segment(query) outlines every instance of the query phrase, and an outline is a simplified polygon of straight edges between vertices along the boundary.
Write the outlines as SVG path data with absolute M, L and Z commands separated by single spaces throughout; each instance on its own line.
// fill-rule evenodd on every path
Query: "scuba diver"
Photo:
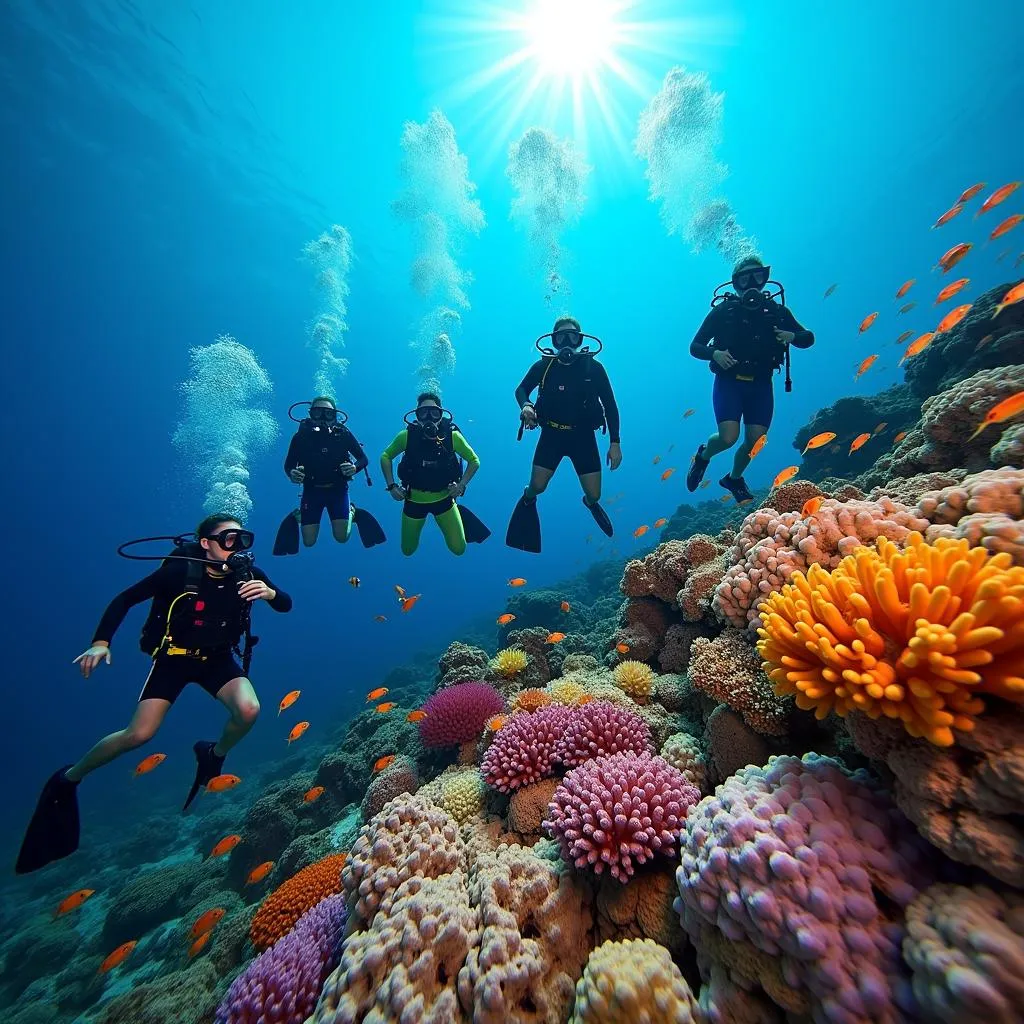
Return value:
M 785 304 L 784 288 L 770 279 L 770 268 L 754 255 L 738 261 L 730 278 L 734 292 L 719 293 L 729 282 L 717 287 L 711 308 L 690 345 L 690 355 L 709 362 L 714 375 L 713 406 L 718 429 L 696 450 L 687 474 L 687 489 L 693 493 L 700 484 L 712 458 L 736 444 L 742 419 L 745 429 L 744 442 L 734 458 L 732 471 L 718 482 L 740 503 L 749 502 L 753 497 L 743 478 L 754 444 L 767 433 L 774 411 L 773 373 L 786 366 L 785 391 L 790 392 L 789 345 L 804 349 L 814 344 L 814 334 L 801 326 Z M 775 285 L 775 293 L 765 290 L 768 284 Z
M 583 489 L 583 501 L 602 531 L 609 537 L 613 535 L 612 522 L 600 504 L 602 468 L 596 437 L 597 428 L 607 429 L 610 441 L 606 460 L 612 472 L 620 466 L 619 412 L 606 371 L 595 359 L 603 346 L 599 339 L 583 333 L 579 322 L 570 316 L 557 320 L 551 333 L 538 338 L 535 345 L 542 357 L 533 364 L 514 393 L 520 408 L 520 440 L 524 429 L 541 428 L 529 482 L 514 510 L 507 530 L 506 545 L 537 554 L 541 549 L 541 535 L 536 496 L 543 493 L 563 457 L 570 457 Z M 586 337 L 598 343 L 596 352 L 582 345 Z M 550 338 L 553 348 L 541 347 L 543 339 Z M 529 400 L 534 388 L 539 393 L 535 404 Z
M 117 553 L 134 560 L 161 560 L 158 569 L 113 598 L 104 612 L 88 650 L 74 659 L 86 679 L 101 662 L 110 663 L 112 638 L 131 607 L 150 599 L 152 603 L 140 638 L 141 649 L 153 659 L 130 724 L 98 741 L 77 764 L 62 767 L 47 780 L 25 835 L 15 869 L 21 875 L 75 852 L 79 843 L 78 785 L 87 774 L 151 740 L 174 701 L 188 683 L 196 683 L 226 707 L 230 716 L 218 741 L 198 741 L 193 747 L 197 763 L 195 779 L 183 808 L 183 814 L 201 788 L 222 773 L 225 755 L 253 728 L 260 706 L 248 675 L 253 648 L 259 640 L 249 631 L 252 603 L 264 599 L 275 611 L 286 612 L 292 608 L 292 597 L 274 586 L 252 558 L 253 534 L 227 514 L 205 517 L 192 536 L 147 538 L 122 544 Z M 169 556 L 130 555 L 124 550 L 136 543 L 173 539 L 176 545 Z
M 284 518 L 278 531 L 273 550 L 273 555 L 292 555 L 298 553 L 300 526 L 303 546 L 310 547 L 316 543 L 324 510 L 328 513 L 334 538 L 338 543 L 346 543 L 354 523 L 364 547 L 385 543 L 386 537 L 379 523 L 368 511 L 353 506 L 349 497 L 349 481 L 360 471 L 366 472 L 367 484 L 372 484 L 367 470 L 368 460 L 360 444 L 347 426 L 347 415 L 339 412 L 332 398 L 318 397 L 309 402 L 309 417 L 297 421 L 300 425 L 291 441 L 284 465 L 284 472 L 292 482 L 302 485 L 300 506 Z M 293 410 L 304 403 L 297 403 L 289 409 L 289 417 L 294 420 Z
M 381 455 L 381 466 L 389 492 L 395 500 L 404 502 L 401 530 L 401 551 L 408 556 L 416 551 L 427 516 L 433 515 L 451 552 L 457 555 L 464 554 L 467 543 L 481 543 L 490 536 L 490 530 L 463 505 L 456 503 L 479 468 L 480 460 L 454 423 L 450 412 L 443 409 L 438 395 L 425 391 L 417 397 L 417 409 L 405 415 L 406 428 L 402 429 Z M 404 452 L 396 469 L 400 483 L 396 483 L 392 466 L 393 458 Z

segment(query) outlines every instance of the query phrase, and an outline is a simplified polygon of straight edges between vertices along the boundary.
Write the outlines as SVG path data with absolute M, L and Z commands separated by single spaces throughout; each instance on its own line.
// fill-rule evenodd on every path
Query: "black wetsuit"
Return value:
M 579 356 L 566 366 L 554 357 L 544 356 L 532 365 L 515 392 L 516 399 L 521 408 L 535 388 L 539 390 L 535 407 L 541 431 L 533 461 L 534 465 L 554 471 L 563 457 L 569 457 L 578 476 L 600 472 L 602 464 L 594 432 L 606 424 L 611 443 L 619 443 L 620 417 L 610 382 L 604 367 L 592 356 Z
M 197 579 L 197 594 L 186 594 L 187 560 L 168 560 L 152 573 L 114 597 L 104 612 L 94 635 L 94 642 L 104 641 L 109 644 L 130 608 L 147 600 L 153 602 L 142 633 L 141 648 L 153 657 L 153 664 L 138 700 L 158 698 L 172 703 L 189 682 L 195 682 L 213 696 L 230 680 L 242 676 L 244 672 L 231 652 L 243 633 L 243 614 L 248 603 L 237 595 L 240 579 L 233 573 L 217 578 L 204 571 Z M 276 597 L 267 603 L 276 611 L 287 612 L 292 608 L 292 598 L 271 583 L 262 570 L 253 565 L 252 576 L 276 590 Z M 181 655 L 167 653 L 166 647 L 190 651 Z M 171 637 L 170 645 L 161 643 L 166 633 Z M 169 629 L 167 621 L 169 612 L 172 616 Z
M 349 519 L 348 479 L 341 474 L 340 467 L 343 462 L 351 461 L 359 472 L 366 468 L 368 460 L 359 442 L 346 426 L 338 423 L 323 425 L 304 420 L 292 438 L 284 465 L 286 475 L 301 464 L 305 472 L 300 510 L 302 525 L 318 525 L 326 508 L 331 522 Z

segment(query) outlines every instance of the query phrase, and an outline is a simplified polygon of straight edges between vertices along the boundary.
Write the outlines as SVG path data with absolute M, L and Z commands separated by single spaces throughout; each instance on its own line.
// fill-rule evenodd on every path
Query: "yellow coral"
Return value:
M 584 686 L 576 680 L 569 678 L 560 678 L 549 683 L 547 690 L 553 702 L 567 706 L 574 706 L 585 696 L 587 692 Z
M 526 652 L 520 648 L 511 647 L 502 650 L 497 653 L 493 661 L 494 668 L 503 677 L 510 678 L 525 670 L 528 664 L 528 658 Z
M 640 703 L 646 703 L 650 695 L 655 672 L 643 662 L 630 659 L 622 662 L 615 667 L 613 674 L 615 683 L 627 694 Z
M 521 711 L 532 712 L 552 702 L 552 697 L 547 691 L 537 688 L 529 688 L 518 693 L 511 701 L 512 711 Z
M 460 825 L 482 810 L 486 794 L 486 787 L 479 771 L 472 769 L 453 774 L 441 784 L 441 805 Z
M 851 710 L 902 720 L 908 733 L 944 747 L 954 744 L 953 730 L 971 731 L 984 706 L 978 692 L 1024 703 L 1024 568 L 1013 566 L 1010 554 L 993 554 L 964 540 L 939 539 L 932 545 L 913 532 L 904 551 L 882 537 L 875 548 L 860 547 L 830 572 L 818 565 L 794 574 L 792 581 L 764 602 L 758 650 L 777 694 L 795 694 L 797 705 L 823 719 L 831 710 L 844 717 Z

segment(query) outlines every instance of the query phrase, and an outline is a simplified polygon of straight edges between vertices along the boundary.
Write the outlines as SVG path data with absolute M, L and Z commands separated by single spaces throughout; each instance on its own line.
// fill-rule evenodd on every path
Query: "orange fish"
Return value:
M 990 409 L 968 440 L 970 441 L 990 425 L 1001 423 L 1020 414 L 1024 409 L 1024 391 L 1020 391 L 1001 401 Z
M 957 307 L 952 310 L 941 320 L 934 333 L 937 334 L 943 333 L 951 329 L 961 322 L 970 310 L 973 304 L 969 303 Z
M 303 721 L 296 724 L 289 733 L 287 739 L 288 745 L 302 736 L 307 730 L 310 724 L 308 721 Z
M 379 713 L 387 713 L 394 709 L 398 705 L 394 702 L 386 702 L 376 706 L 375 711 Z
M 595 697 L 591 694 L 584 694 L 575 701 L 576 706 L 582 706 L 587 704 L 595 700 Z
M 377 773 L 389 767 L 396 759 L 396 755 L 393 754 L 380 757 L 375 762 L 372 769 L 372 773 Z
M 424 711 L 419 709 L 409 712 L 406 717 L 406 720 L 411 723 L 417 723 L 427 718 L 428 714 Z
M 915 308 L 917 304 L 915 300 L 907 303 L 900 307 L 898 311 L 898 315 L 906 314 Z
M 98 973 L 106 973 L 123 962 L 130 955 L 137 945 L 137 940 L 132 940 L 121 945 L 111 953 L 107 957 L 100 966 Z
M 550 633 L 545 639 L 545 643 L 552 644 L 558 643 L 565 639 L 566 635 L 564 632 L 555 631 Z
M 134 776 L 145 774 L 151 771 L 166 759 L 166 755 L 162 753 L 155 753 L 148 756 L 138 763 L 134 771 Z
M 274 865 L 274 861 L 267 860 L 256 867 L 249 873 L 246 880 L 246 884 L 256 884 L 265 879 L 272 869 Z
M 294 704 L 301 694 L 301 690 L 296 689 L 286 694 L 282 699 L 279 706 L 278 717 L 285 710 Z
M 977 352 L 979 351 L 994 339 L 994 334 L 988 334 L 981 339 L 976 346 L 974 351 Z
M 895 344 L 899 345 L 906 341 L 913 333 L 912 329 L 905 331 L 896 339 Z
M 507 722 L 507 715 L 497 715 L 488 720 L 486 724 L 486 729 L 491 732 L 498 732 Z
M 387 622 L 387 617 L 381 614 L 375 615 L 373 621 L 380 623 Z
M 409 612 L 418 601 L 422 595 L 418 594 L 404 598 L 401 602 L 401 611 L 405 613 Z
M 661 460 L 661 456 L 659 455 L 655 455 L 652 460 L 652 464 L 657 465 Z
M 751 459 L 755 457 L 762 451 L 766 444 L 768 435 L 764 434 L 758 438 L 751 447 L 748 456 Z
M 323 786 L 314 786 L 307 791 L 303 796 L 303 802 L 306 804 L 311 804 L 317 801 L 321 797 L 325 790 Z
M 660 480 L 664 481 L 668 480 L 672 476 L 675 471 L 674 467 L 667 469 L 661 474 Z
M 512 613 L 504 613 L 497 618 L 496 623 L 499 625 L 505 625 L 515 620 L 516 616 Z
M 964 208 L 963 203 L 958 202 L 938 218 L 936 222 L 932 225 L 932 229 L 936 229 L 944 225 L 962 212 Z
M 235 774 L 223 774 L 215 777 L 206 784 L 206 790 L 210 792 L 221 792 L 235 787 L 243 780 Z
M 655 529 L 659 529 L 665 526 L 668 521 L 666 517 L 660 517 L 655 520 L 653 526 Z
M 722 496 L 718 499 L 721 503 L 728 503 L 731 499 L 731 495 L 727 494 Z
M 863 333 L 870 328 L 877 318 L 878 314 L 877 312 L 873 312 L 863 319 L 859 327 L 859 333 Z
M 219 923 L 226 913 L 225 909 L 218 907 L 205 911 L 194 923 L 190 931 L 190 935 L 195 938 L 208 933 Z
M 946 273 L 961 261 L 973 247 L 973 243 L 961 243 L 949 249 L 939 260 L 938 265 L 942 270 L 943 273 Z
M 95 892 L 95 889 L 81 889 L 71 894 L 59 903 L 54 912 L 54 918 L 59 917 L 82 906 Z
M 798 466 L 793 465 L 782 470 L 774 479 L 772 485 L 773 488 L 780 486 L 798 474 L 799 470 Z
M 711 480 L 706 480 L 701 483 L 700 488 L 704 489 L 711 485 L 710 484 Z
M 805 454 L 809 451 L 826 445 L 836 438 L 836 433 L 827 431 L 814 435 L 807 443 L 802 453 Z
M 1013 214 L 1004 220 L 990 233 L 989 240 L 992 241 L 1006 234 L 1018 225 L 1024 220 L 1024 214 Z
M 893 442 L 894 445 L 898 443 L 904 439 L 907 435 L 907 431 L 901 431 L 894 437 Z
M 852 454 L 864 445 L 872 436 L 870 433 L 861 433 L 855 438 L 850 447 L 848 454 Z
M 1005 201 L 1010 195 L 1020 187 L 1021 181 L 1014 181 L 1000 187 L 985 200 L 975 215 L 977 217 Z
M 367 694 L 366 699 L 367 702 L 371 702 L 378 701 L 390 691 L 387 687 L 379 687 L 372 690 Z
M 1024 298 L 1024 282 L 1020 282 L 1012 288 L 1006 293 L 1001 301 L 996 307 L 992 315 L 993 319 L 1001 313 L 1003 309 L 1011 305 L 1021 302 Z
M 916 279 L 909 279 L 902 284 L 896 293 L 895 298 L 899 299 L 906 295 L 916 282 Z
M 873 432 L 876 435 L 880 433 L 885 430 L 888 425 L 887 422 L 883 421 L 878 424 L 875 428 Z
M 957 202 L 961 204 L 965 203 L 978 194 L 985 187 L 987 183 L 981 182 L 973 185 L 964 190 Z
M 618 653 L 623 654 L 629 653 L 630 649 L 631 649 L 629 645 L 624 642 L 619 642 L 621 643 L 616 644 L 615 649 Z
M 207 932 L 195 940 L 190 947 L 188 953 L 189 960 L 193 958 L 200 953 L 211 938 L 212 932 Z
M 683 417 L 684 419 L 690 417 L 697 411 L 693 408 L 689 408 L 684 412 Z
M 806 517 L 811 516 L 818 512 L 825 498 L 819 495 L 808 499 L 803 505 L 801 509 L 801 514 Z
M 965 277 L 959 279 L 944 287 L 938 294 L 935 300 L 934 304 L 939 305 L 955 295 L 970 283 L 970 279 Z
M 560 610 L 564 613 L 569 613 L 571 610 L 571 606 L 569 602 L 563 599 L 560 603 Z
M 908 346 L 900 360 L 898 365 L 902 365 L 903 362 L 912 357 L 917 355 L 927 347 L 935 337 L 935 332 L 928 332 L 922 335 Z
M 855 375 L 855 381 L 870 368 L 878 358 L 878 354 L 873 354 L 864 359 L 860 365 Z
M 525 578 L 518 577 L 516 578 L 512 578 L 508 580 L 508 586 L 513 587 L 520 587 L 526 585 L 527 581 Z
M 634 538 L 639 538 L 643 536 L 649 529 L 648 525 L 641 525 L 634 530 L 633 533 Z
M 400 601 L 406 596 L 406 592 L 404 588 L 399 585 L 395 585 L 394 587 L 398 600 Z
M 210 859 L 216 858 L 225 855 L 235 848 L 238 844 L 242 842 L 242 837 L 236 833 L 225 837 L 216 843 L 209 855 Z

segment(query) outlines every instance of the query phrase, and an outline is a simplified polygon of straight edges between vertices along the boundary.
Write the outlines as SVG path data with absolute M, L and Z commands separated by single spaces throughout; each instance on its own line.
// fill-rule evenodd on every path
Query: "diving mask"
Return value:
M 252 548 L 254 541 L 254 535 L 252 531 L 241 529 L 230 528 L 215 534 L 209 535 L 208 539 L 215 541 L 225 550 L 242 552 Z
M 315 422 L 324 422 L 329 423 L 336 422 L 337 418 L 337 409 L 326 406 L 312 406 L 309 411 L 309 418 Z
M 740 294 L 753 290 L 759 292 L 764 289 L 770 278 L 771 266 L 753 266 L 742 269 L 733 276 L 732 281 L 736 293 Z

